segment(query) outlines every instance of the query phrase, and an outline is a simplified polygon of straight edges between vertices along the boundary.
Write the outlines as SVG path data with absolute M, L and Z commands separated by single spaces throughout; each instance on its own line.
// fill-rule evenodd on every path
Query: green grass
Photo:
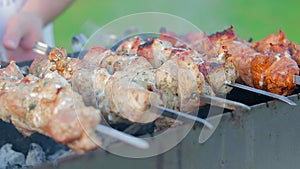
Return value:
M 184 18 L 192 23 L 205 32 L 212 33 L 222 30 L 231 25 L 234 26 L 239 36 L 246 39 L 251 37 L 255 40 L 259 40 L 271 33 L 275 33 L 282 28 L 290 40 L 300 43 L 300 35 L 299 31 L 300 25 L 299 19 L 300 13 L 298 9 L 300 5 L 300 1 L 294 0 L 281 1 L 277 0 L 253 0 L 249 1 L 243 0 L 189 0 L 185 1 L 181 0 L 153 0 L 149 1 L 119 0 L 104 1 L 94 0 L 83 1 L 78 0 L 69 8 L 54 22 L 55 36 L 57 46 L 66 47 L 69 51 L 72 36 L 82 32 L 87 34 L 97 27 L 101 27 L 116 19 L 130 14 L 142 12 L 160 12 L 169 13 Z

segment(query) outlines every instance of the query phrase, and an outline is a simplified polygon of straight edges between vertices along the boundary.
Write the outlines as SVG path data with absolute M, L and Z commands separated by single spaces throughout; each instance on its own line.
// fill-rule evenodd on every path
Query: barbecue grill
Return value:
M 113 155 L 102 150 L 98 150 L 84 155 L 78 155 L 70 156 L 60 160 L 55 164 L 51 163 L 43 165 L 39 168 L 50 168 L 57 167 L 66 169 L 69 168 L 81 168 L 85 167 L 90 168 L 121 168 L 142 168 L 146 166 L 149 168 L 199 169 L 200 168 L 229 168 L 233 169 L 250 168 L 297 168 L 299 164 L 300 147 L 298 131 L 300 127 L 298 122 L 300 107 L 290 106 L 284 103 L 273 100 L 259 103 L 251 106 L 252 110 L 248 112 L 244 112 L 234 111 L 223 114 L 220 124 L 212 136 L 203 144 L 198 143 L 199 136 L 202 126 L 196 124 L 182 142 L 172 149 L 164 154 L 149 158 L 141 159 L 130 159 Z M 299 94 L 293 94 L 290 98 L 298 104 L 300 103 Z M 172 132 L 179 132 L 186 127 L 183 125 L 172 129 Z M 113 146 L 112 149 L 122 149 L 122 143 Z M 159 143 L 163 145 L 168 143 Z
M 196 123 L 193 128 L 183 140 L 176 146 L 170 150 L 162 154 L 153 157 L 137 159 L 122 157 L 101 149 L 81 155 L 72 154 L 59 159 L 54 162 L 47 162 L 35 168 L 61 168 L 65 169 L 70 168 L 118 168 L 122 165 L 122 168 L 141 168 L 146 166 L 149 168 L 184 168 L 188 169 L 211 168 L 229 168 L 233 169 L 248 168 L 296 168 L 299 166 L 300 144 L 297 140 L 299 139 L 298 131 L 300 127 L 298 122 L 300 106 L 291 106 L 285 103 L 252 93 L 234 89 L 227 98 L 251 105 L 251 111 L 247 112 L 225 110 L 217 128 L 210 138 L 205 143 L 199 144 L 199 135 L 204 126 Z M 8 143 L 12 143 L 15 150 L 27 154 L 30 142 L 36 142 L 41 145 L 48 155 L 60 149 L 66 149 L 66 147 L 56 143 L 51 139 L 39 134 L 35 134 L 26 139 L 22 136 L 9 124 L 1 122 L 1 127 L 11 134 L 1 133 L 1 145 Z M 109 146 L 109 150 L 121 152 L 131 151 L 128 146 L 118 142 Z M 299 88 L 293 94 L 287 97 L 299 105 L 300 101 Z M 179 133 L 185 130 L 188 125 L 181 125 L 168 130 L 173 134 Z M 207 110 L 201 109 L 198 115 L 205 117 Z M 167 136 L 165 140 L 156 144 L 168 144 L 168 140 L 172 139 Z M 147 137 L 147 133 L 143 136 Z
M 127 152 L 133 150 L 124 143 L 117 142 L 109 145 L 106 150 L 101 149 L 81 155 L 73 154 L 69 154 L 54 161 L 48 161 L 35 168 L 81 168 L 85 167 L 90 168 L 99 168 L 100 166 L 104 168 L 117 168 L 121 166 L 124 168 L 137 168 L 146 166 L 150 168 L 183 168 L 187 169 L 210 168 L 229 168 L 233 169 L 248 168 L 295 168 L 299 165 L 300 145 L 298 142 L 299 137 L 297 132 L 300 127 L 298 122 L 300 106 L 292 106 L 278 100 L 274 100 L 265 96 L 235 88 L 227 95 L 228 99 L 246 104 L 251 106 L 251 111 L 246 112 L 242 111 L 230 111 L 225 108 L 220 122 L 217 128 L 209 139 L 203 143 L 199 144 L 199 135 L 205 128 L 200 124 L 194 124 L 192 129 L 188 134 L 180 143 L 170 150 L 162 154 L 156 156 L 138 159 L 122 157 L 109 152 Z M 24 137 L 11 125 L 1 121 L 1 133 L 0 146 L 9 143 L 13 144 L 13 149 L 26 155 L 30 147 L 30 143 L 38 143 L 44 150 L 46 154 L 50 155 L 59 150 L 69 150 L 66 146 L 57 143 L 50 138 L 39 134 L 35 134 L 29 137 Z M 182 133 L 188 129 L 189 125 L 185 124 L 169 129 L 170 135 L 165 137 L 165 141 L 156 142 L 150 143 L 159 147 L 159 145 L 167 145 L 169 140 L 178 133 Z M 139 131 L 133 134 L 144 137 L 151 137 L 152 131 L 152 124 L 147 124 Z M 300 103 L 300 89 L 296 89 L 293 94 L 287 97 L 299 105 Z M 209 106 L 205 106 L 199 110 L 198 116 L 203 118 L 207 117 Z M 20 67 L 32 64 L 30 62 L 18 63 Z M 123 130 L 128 126 L 119 125 L 113 127 Z M 217 118 L 215 115 L 208 118 Z M 156 151 L 151 149 L 151 146 L 149 151 Z

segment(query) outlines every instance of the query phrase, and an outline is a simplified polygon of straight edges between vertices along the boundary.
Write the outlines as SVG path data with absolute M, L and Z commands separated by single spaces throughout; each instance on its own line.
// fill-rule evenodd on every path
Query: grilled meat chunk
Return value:
M 3 103 L 6 99 L 5 95 L 4 97 L 5 92 L 7 92 L 13 90 L 14 90 L 16 83 L 20 81 L 24 77 L 19 68 L 15 63 L 13 60 L 9 65 L 5 68 L 0 69 L 0 103 Z M 4 106 L 0 106 L 0 119 L 2 119 L 4 121 L 9 122 L 10 120 L 11 115 L 10 114 Z
M 4 91 L 9 90 L 15 86 L 15 83 L 22 79 L 24 77 L 19 68 L 15 63 L 14 61 L 11 61 L 9 65 L 7 67 L 0 69 L 0 91 Z
M 146 123 L 153 120 L 159 116 L 155 113 L 151 113 L 149 108 L 150 102 L 154 105 L 162 105 L 158 94 L 149 91 L 149 88 L 154 89 L 154 82 L 152 87 L 148 85 L 144 86 L 140 83 L 134 83 L 133 79 L 140 76 L 138 75 L 143 69 L 148 71 L 148 67 L 152 67 L 150 63 L 143 58 L 131 58 L 128 56 L 118 56 L 109 51 L 107 56 L 99 54 L 104 60 L 97 62 L 97 64 L 85 60 L 70 66 L 64 65 L 72 69 L 72 74 L 66 78 L 72 83 L 72 89 L 82 95 L 85 104 L 94 106 L 101 109 L 105 114 L 114 114 L 130 120 L 136 122 Z M 112 76 L 107 72 L 106 68 L 109 69 L 107 65 L 108 62 L 104 61 L 107 57 L 111 62 L 122 63 L 116 66 L 119 71 L 115 72 Z M 94 53 L 92 57 L 90 51 L 85 58 L 96 58 L 98 54 Z M 127 104 L 123 103 L 125 95 L 129 97 Z M 53 50 L 53 55 L 56 52 L 61 53 L 61 51 Z M 50 72 L 54 71 L 49 65 Z M 140 109 L 135 107 L 139 105 Z M 120 70 L 124 69 L 124 71 L 120 71 Z M 121 87 L 117 85 L 123 85 Z
M 37 56 L 33 61 L 31 65 L 30 64 L 29 73 L 30 74 L 34 75 L 40 78 L 42 78 L 48 73 L 52 72 L 51 69 L 53 65 L 49 60 L 50 59 L 48 59 L 43 56 Z
M 25 135 L 28 135 L 34 132 L 38 132 L 51 137 L 56 141 L 67 145 L 75 151 L 80 153 L 97 148 L 100 143 L 96 136 L 95 131 L 96 126 L 100 121 L 100 112 L 94 108 L 85 106 L 80 95 L 73 91 L 69 83 L 56 72 L 49 73 L 42 79 L 29 75 L 16 84 L 15 89 L 5 92 L 3 92 L 0 99 L 3 106 L 10 115 L 10 120 L 16 127 L 19 131 Z
M 282 56 L 283 55 L 277 56 L 280 58 L 276 58 L 276 59 L 272 64 L 265 72 L 266 76 L 265 78 L 266 88 L 265 90 L 270 91 L 274 93 L 282 95 L 286 95 L 291 94 L 295 87 L 294 79 L 293 75 L 298 75 L 299 73 L 299 69 L 296 62 L 289 57 L 291 56 L 287 54 Z
M 151 106 L 162 105 L 162 101 L 160 100 L 160 96 L 156 93 L 149 91 L 137 83 L 131 78 L 125 75 L 126 76 L 120 75 L 125 72 L 116 72 L 118 75 L 111 77 L 108 81 L 106 85 L 105 91 L 105 95 L 108 100 L 108 106 L 110 109 L 110 111 L 127 119 L 133 122 L 145 123 L 152 122 L 160 116 L 151 110 Z
M 300 47 L 297 43 L 289 41 L 287 38 L 285 34 L 282 30 L 278 30 L 280 31 L 276 34 L 272 34 L 268 36 L 260 41 L 256 42 L 252 44 L 252 47 L 259 52 L 264 53 L 283 53 L 285 52 L 292 56 L 290 57 L 293 59 L 297 62 L 298 65 L 300 65 Z
M 67 54 L 66 50 L 63 48 L 54 48 L 50 53 L 48 57 L 48 59 L 46 59 L 42 56 L 36 57 L 30 67 L 29 72 L 29 73 L 41 78 L 43 78 L 47 73 L 51 72 L 56 71 L 67 80 L 71 80 L 70 79 L 73 73 L 73 69 L 76 65 L 76 64 L 80 63 L 80 60 L 73 58 L 68 57 Z
M 169 49 L 173 46 L 172 45 L 170 42 L 161 40 L 156 38 L 149 41 L 139 46 L 137 51 L 137 55 L 145 57 L 151 64 L 154 68 L 158 68 L 165 62 L 169 59 L 172 51 L 172 50 Z
M 233 82 L 237 79 L 236 71 L 231 58 L 227 51 L 223 50 L 219 55 L 208 57 L 204 57 L 204 49 L 197 48 L 199 52 L 186 47 L 185 48 L 181 47 L 173 47 L 169 41 L 164 41 L 160 39 L 153 39 L 153 40 L 140 46 L 139 45 L 138 55 L 145 57 L 154 67 L 154 68 L 158 68 L 160 66 L 165 62 L 170 59 L 175 58 L 192 58 L 190 59 L 185 59 L 186 64 L 190 64 L 193 62 L 192 66 L 196 64 L 199 70 L 205 77 L 207 81 L 212 87 L 215 92 L 222 94 L 230 92 L 232 88 L 225 85 L 224 86 L 224 82 Z M 186 37 L 186 41 L 196 40 L 189 38 L 190 35 Z M 202 41 L 203 36 L 198 36 L 199 42 Z M 204 45 L 201 47 L 206 47 L 209 45 Z M 200 89 L 204 86 L 199 86 Z M 200 51 L 203 54 L 199 54 Z M 209 40 L 207 36 L 207 41 Z M 193 44 L 196 45 L 196 43 Z
M 270 52 L 260 53 L 251 47 L 251 44 L 245 41 L 238 38 L 234 31 L 233 27 L 230 28 L 220 33 L 209 36 L 213 43 L 218 43 L 227 48 L 229 53 L 233 56 L 233 62 L 237 70 L 238 70 L 239 76 L 247 85 L 261 89 L 263 89 L 276 94 L 286 95 L 290 93 L 294 90 L 296 85 L 293 81 L 293 75 L 299 75 L 299 69 L 296 62 L 292 60 L 290 56 L 287 52 L 281 51 L 274 51 Z M 256 48 L 259 50 L 265 50 L 264 45 L 260 46 L 257 44 Z
M 186 34 L 185 34 L 183 38 L 183 41 L 188 44 L 188 46 L 192 49 L 196 51 L 206 60 L 205 58 L 214 57 L 218 55 L 216 48 L 212 43 L 209 38 L 207 34 L 203 32 L 190 32 Z
M 135 36 L 135 37 L 127 39 L 128 40 L 122 41 L 122 43 L 117 47 L 116 52 L 117 52 L 121 54 L 137 54 L 138 46 L 142 44 L 146 42 L 141 38 L 139 36 Z

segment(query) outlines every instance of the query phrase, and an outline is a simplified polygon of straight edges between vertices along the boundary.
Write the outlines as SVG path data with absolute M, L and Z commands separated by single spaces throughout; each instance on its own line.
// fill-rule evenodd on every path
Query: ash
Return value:
M 31 143 L 29 147 L 28 153 L 26 155 L 20 152 L 15 151 L 12 144 L 7 144 L 3 145 L 0 149 L 0 169 L 16 169 L 27 168 L 31 168 L 42 165 L 44 163 L 51 162 L 55 162 L 59 159 L 68 155 L 70 152 L 69 150 L 61 149 L 59 150 L 53 154 L 47 155 L 41 146 L 35 143 Z
M 13 150 L 12 149 L 12 144 L 5 144 L 5 145 L 1 147 L 0 152 L 0 169 L 13 169 L 22 168 L 25 164 L 25 158 L 24 154 L 17 152 Z

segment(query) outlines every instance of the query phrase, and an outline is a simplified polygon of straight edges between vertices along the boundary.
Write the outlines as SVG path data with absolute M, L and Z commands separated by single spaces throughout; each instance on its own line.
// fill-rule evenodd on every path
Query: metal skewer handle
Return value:
M 143 149 L 148 149 L 149 147 L 149 143 L 144 140 L 130 135 L 119 131 L 109 127 L 102 125 L 101 126 L 100 124 L 96 126 L 96 131 L 100 133 L 108 136 L 119 140 L 123 142 L 138 148 Z
M 284 96 L 276 94 L 262 90 L 251 87 L 236 83 L 224 83 L 227 85 L 231 87 L 234 87 L 249 91 L 260 94 L 270 97 L 280 100 L 290 105 L 294 106 L 298 105 L 296 103 Z
M 49 55 L 52 49 L 52 47 L 51 47 L 46 44 L 42 42 L 37 41 L 36 43 L 35 41 L 35 44 L 33 48 L 33 51 L 37 53 L 42 55 L 47 56 Z

